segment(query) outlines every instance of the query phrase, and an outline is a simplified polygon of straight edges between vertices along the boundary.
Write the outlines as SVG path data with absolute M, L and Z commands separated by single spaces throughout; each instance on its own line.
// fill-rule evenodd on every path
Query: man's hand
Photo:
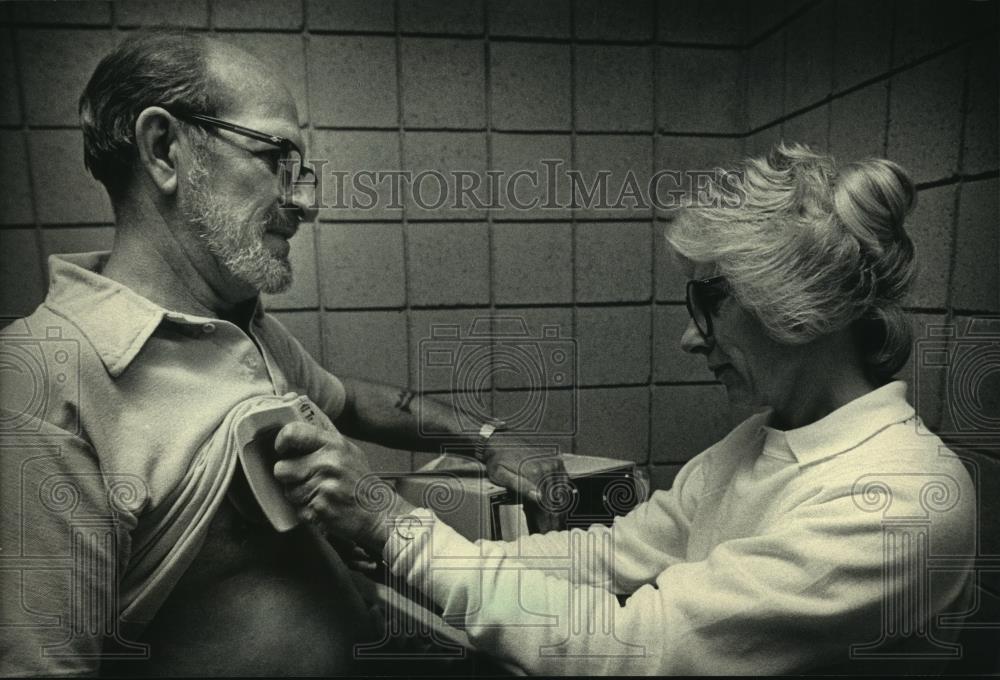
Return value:
M 391 488 L 372 474 L 363 451 L 335 430 L 322 429 L 306 423 L 294 422 L 283 427 L 276 438 L 275 449 L 281 459 L 274 466 L 275 477 L 285 485 L 285 493 L 303 520 L 319 526 L 337 539 L 355 542 L 373 554 L 380 554 L 388 537 L 387 519 L 392 515 L 408 513 L 414 507 L 397 496 Z
M 538 507 L 541 512 L 532 513 L 539 518 L 539 530 L 543 531 L 561 527 L 571 491 L 568 478 L 561 458 L 548 449 L 528 446 L 522 439 L 498 433 L 491 438 L 484 454 L 484 460 L 490 480 L 511 490 Z

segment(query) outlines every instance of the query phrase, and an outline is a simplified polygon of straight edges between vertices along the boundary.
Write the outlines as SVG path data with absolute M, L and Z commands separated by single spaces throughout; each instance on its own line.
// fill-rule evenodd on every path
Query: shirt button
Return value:
M 215 324 L 211 323 L 205 323 L 202 327 L 202 332 L 205 334 L 211 334 L 215 332 L 216 328 Z

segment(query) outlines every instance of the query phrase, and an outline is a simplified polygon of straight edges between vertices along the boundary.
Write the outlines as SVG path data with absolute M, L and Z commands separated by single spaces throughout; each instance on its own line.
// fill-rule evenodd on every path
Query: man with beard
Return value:
M 109 192 L 117 221 L 112 252 L 50 258 L 50 293 L 34 313 L 3 330 L 2 439 L 3 558 L 2 609 L 0 674 L 108 673 L 322 675 L 366 671 L 353 663 L 353 644 L 378 641 L 379 634 L 337 555 L 316 530 L 305 525 L 281 534 L 262 518 L 234 452 L 235 412 L 291 393 L 302 395 L 345 435 L 402 449 L 436 450 L 443 441 L 420 437 L 417 415 L 436 432 L 461 432 L 452 409 L 399 389 L 336 377 L 323 370 L 259 303 L 259 292 L 278 293 L 290 286 L 289 242 L 301 222 L 315 217 L 315 177 L 303 162 L 304 145 L 296 106 L 284 85 L 250 54 L 203 36 L 152 32 L 127 39 L 99 64 L 79 101 L 87 167 Z M 497 445 L 488 426 L 472 437 L 493 480 L 533 497 L 543 476 L 562 470 L 557 458 L 540 460 L 526 447 Z M 305 439 L 285 442 L 283 455 L 309 454 L 316 444 Z

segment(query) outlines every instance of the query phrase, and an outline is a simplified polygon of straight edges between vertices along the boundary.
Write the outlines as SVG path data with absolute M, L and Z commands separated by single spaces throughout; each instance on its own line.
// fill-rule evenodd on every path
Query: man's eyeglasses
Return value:
M 273 145 L 279 149 L 278 168 L 279 186 L 284 204 L 289 205 L 295 189 L 300 186 L 313 191 L 317 184 L 317 178 L 312 168 L 304 164 L 302 152 L 295 143 L 286 138 L 258 131 L 220 119 L 200 114 L 179 112 L 168 109 L 172 115 L 188 122 L 203 124 L 226 130 L 252 139 Z
M 729 291 L 725 276 L 716 276 L 707 279 L 699 280 L 689 280 L 686 289 L 686 303 L 688 311 L 703 339 L 708 341 L 713 335 L 712 316 L 717 313 L 719 304 L 728 296 Z

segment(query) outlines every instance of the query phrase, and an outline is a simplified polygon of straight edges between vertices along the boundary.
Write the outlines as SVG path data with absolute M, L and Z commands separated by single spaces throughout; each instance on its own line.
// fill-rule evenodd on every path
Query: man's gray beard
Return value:
M 243 216 L 237 206 L 228 204 L 226 197 L 216 195 L 206 188 L 209 174 L 203 159 L 195 158 L 191 172 L 187 178 L 188 199 L 182 210 L 188 222 L 206 242 L 209 250 L 223 268 L 235 278 L 261 292 L 272 294 L 288 291 L 292 283 L 292 269 L 288 258 L 275 255 L 268 251 L 263 242 L 264 233 L 272 220 L 257 224 L 251 222 L 251 218 Z

